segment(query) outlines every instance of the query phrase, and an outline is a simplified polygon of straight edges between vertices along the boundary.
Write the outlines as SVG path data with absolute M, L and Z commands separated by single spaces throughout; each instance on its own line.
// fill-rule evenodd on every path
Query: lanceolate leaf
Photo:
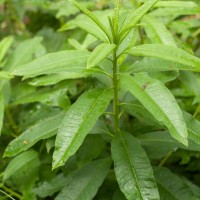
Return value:
M 183 65 L 180 69 L 187 70 L 200 71 L 200 58 L 198 58 L 188 53 L 183 50 L 172 46 L 161 44 L 146 44 L 142 45 L 136 46 L 126 51 L 126 53 L 131 55 L 134 56 L 140 56 L 153 57 L 162 59 L 170 61 L 176 62 Z
M 106 159 L 97 160 L 92 162 L 76 172 L 73 176 L 72 179 L 68 185 L 62 189 L 60 193 L 55 199 L 58 200 L 68 199 L 73 200 L 92 200 L 103 182 L 109 170 L 111 164 L 111 160 L 108 158 L 104 158 Z
M 188 8 L 189 7 L 197 7 L 197 4 L 195 2 L 189 1 L 160 1 L 154 6 L 159 7 L 174 7 L 172 8 L 176 7 L 180 7 L 182 8 L 184 7 Z
M 158 168 L 154 168 L 154 171 L 156 179 L 158 183 L 161 199 L 166 200 L 170 199 L 175 200 L 187 200 L 191 199 L 193 200 L 197 200 L 200 198 L 200 194 L 196 194 L 181 178 L 174 174 L 169 170 L 167 168 L 157 167 Z
M 74 5 L 78 8 L 84 13 L 91 19 L 94 21 L 92 22 L 95 22 L 98 27 L 101 28 L 102 31 L 104 32 L 108 39 L 109 39 L 109 34 L 107 29 L 106 28 L 96 16 L 91 12 L 87 9 L 85 8 L 80 4 L 76 1 L 74 0 L 68 0 Z
M 144 27 L 146 32 L 148 36 L 152 42 L 153 43 L 159 43 L 174 46 L 176 47 L 176 44 L 172 35 L 167 29 L 164 24 L 157 19 L 154 18 L 147 15 L 148 16 L 144 16 L 143 20 L 146 25 Z
M 188 137 L 194 141 L 195 142 L 199 144 L 200 144 L 200 121 L 192 117 L 193 116 L 186 112 L 183 112 L 183 114 L 188 130 Z
M 112 157 L 114 161 L 114 168 L 117 180 L 120 188 L 125 195 L 128 200 L 159 200 L 159 195 L 151 166 L 147 156 L 145 152 L 138 142 L 136 138 L 135 138 L 129 134 L 125 133 L 119 133 L 119 135 L 116 135 L 112 142 L 112 147 L 111 149 L 112 153 Z
M 38 155 L 36 151 L 30 150 L 32 151 L 28 151 L 24 152 L 17 156 L 11 161 L 9 163 L 6 169 L 5 170 L 3 178 L 4 182 L 5 181 L 19 170 L 29 163 L 30 162 L 34 160 L 35 160 L 35 162 L 39 163 Z
M 11 36 L 9 36 L 7 37 L 2 40 L 1 39 L 0 46 L 0 61 L 1 63 L 4 58 L 6 54 L 13 42 L 13 39 L 15 39 Z
M 121 85 L 124 90 L 129 90 L 143 105 L 157 120 L 162 122 L 166 125 L 170 132 L 173 137 L 178 140 L 183 144 L 187 145 L 187 130 L 186 125 L 184 121 L 182 113 L 174 97 L 170 91 L 159 81 L 151 78 L 147 75 L 143 73 L 139 73 L 132 77 L 128 75 L 121 75 Z
M 81 72 L 86 68 L 86 64 L 88 56 L 89 56 L 89 52 L 85 51 L 73 50 L 67 50 L 63 51 L 52 53 L 47 54 L 36 59 L 31 62 L 21 66 L 17 67 L 13 72 L 14 76 L 15 75 L 25 76 L 25 78 L 33 77 L 44 74 L 50 74 L 64 72 L 76 73 L 76 72 L 80 73 Z
M 127 35 L 130 31 L 138 22 L 152 7 L 155 3 L 159 1 L 160 0 L 149 0 L 149 1 L 145 3 L 134 12 L 133 13 L 133 14 L 129 16 L 126 20 L 124 27 L 121 32 L 122 36 L 123 34 Z
M 32 146 L 37 142 L 42 139 L 45 139 L 50 137 L 56 134 L 56 130 L 57 130 L 61 122 L 64 117 L 65 113 L 61 113 L 57 115 L 46 119 L 41 122 L 38 123 L 28 129 L 24 132 L 17 138 L 11 141 L 7 147 L 5 151 L 4 156 L 13 156 L 21 152 L 22 151 L 26 150 Z
M 88 68 L 92 67 L 96 65 L 108 56 L 116 47 L 116 45 L 115 44 L 103 43 L 101 44 L 95 48 L 95 49 L 90 55 L 87 62 L 87 68 Z
M 100 116 L 104 111 L 107 107 L 109 103 L 112 98 L 112 89 L 95 89 L 90 91 L 83 94 L 71 107 L 63 120 L 58 132 L 55 145 L 55 151 L 53 157 L 53 168 L 59 167 L 64 164 L 69 157 L 74 154 L 82 143 L 85 137 L 92 128 Z

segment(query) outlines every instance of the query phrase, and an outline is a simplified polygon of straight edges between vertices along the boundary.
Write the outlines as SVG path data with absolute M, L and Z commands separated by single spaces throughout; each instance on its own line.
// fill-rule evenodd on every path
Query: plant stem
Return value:
M 172 155 L 173 151 L 172 150 L 168 152 L 166 156 L 162 159 L 158 166 L 161 167 L 162 167 L 171 155 Z
M 118 132 L 119 118 L 119 111 L 118 94 L 118 75 L 117 77 L 118 70 L 117 59 L 116 50 L 114 50 L 113 53 L 113 84 L 114 94 L 113 105 L 114 121 L 114 130 L 116 134 Z
M 8 192 L 10 194 L 9 197 L 10 195 L 19 199 L 21 199 L 22 196 L 19 194 L 10 189 L 3 185 L 0 187 L 1 188 L 6 192 L 3 193 L 7 195 Z M 1 191 L 2 193 L 2 190 Z

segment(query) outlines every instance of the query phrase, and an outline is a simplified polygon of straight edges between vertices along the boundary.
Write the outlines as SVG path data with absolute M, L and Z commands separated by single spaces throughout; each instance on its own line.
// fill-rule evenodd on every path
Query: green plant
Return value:
M 41 44 L 42 38 L 36 37 L 21 44 L 15 52 L 14 56 L 8 59 L 0 77 L 5 80 L 1 82 L 2 91 L 0 120 L 3 122 L 3 115 L 4 105 L 8 104 L 4 98 L 6 94 L 6 89 L 10 86 L 13 76 L 22 76 L 25 82 L 19 83 L 13 90 L 13 94 L 10 105 L 5 108 L 6 117 L 16 138 L 9 143 L 4 153 L 4 157 L 16 156 L 9 163 L 2 176 L 2 190 L 19 199 L 35 199 L 37 195 L 42 199 L 48 196 L 52 196 L 59 192 L 55 200 L 68 199 L 78 200 L 103 199 L 125 199 L 131 200 L 158 199 L 200 199 L 200 189 L 188 180 L 178 176 L 163 166 L 168 158 L 178 149 L 188 152 L 200 151 L 199 121 L 194 117 L 198 114 L 199 108 L 197 108 L 193 116 L 182 109 L 175 97 L 176 93 L 172 83 L 180 76 L 181 81 L 194 90 L 195 96 L 199 97 L 200 93 L 195 86 L 199 84 L 199 80 L 194 72 L 200 72 L 200 59 L 192 54 L 188 49 L 183 50 L 170 32 L 160 20 L 154 17 L 159 9 L 149 12 L 155 5 L 165 7 L 169 2 L 156 0 L 140 1 L 145 3 L 140 6 L 135 3 L 136 10 L 127 14 L 126 6 L 121 8 L 120 1 L 116 0 L 114 10 L 105 10 L 95 15 L 78 2 L 70 0 L 72 4 L 85 14 L 79 15 L 62 26 L 60 30 L 72 30 L 78 27 L 89 33 L 85 38 L 82 44 L 72 38 L 68 41 L 76 49 L 58 51 L 40 56 L 30 62 L 31 57 L 39 51 L 44 54 L 45 50 Z M 28 123 L 20 128 L 24 130 L 22 134 L 15 122 L 11 113 L 13 107 L 22 105 L 27 103 L 31 106 L 31 111 L 37 114 L 30 120 L 25 119 L 31 114 L 28 106 L 23 106 L 19 124 Z M 4 58 L 14 38 L 8 37 L 1 42 L 3 51 L 0 55 L 0 62 Z M 35 183 L 39 176 L 39 169 L 45 166 L 47 170 L 42 171 L 45 181 L 36 187 Z M 50 172 L 51 155 L 43 152 L 45 144 L 49 154 L 54 148 L 52 166 L 54 172 Z M 187 2 L 191 7 L 192 13 L 198 12 L 199 6 L 193 2 Z M 6 187 L 5 182 L 14 189 L 21 192 L 22 196 Z M 24 172 L 28 175 L 22 183 L 21 177 Z M 172 2 L 175 8 L 184 4 Z M 39 141 L 39 145 L 35 147 L 38 151 L 31 149 Z M 149 41 L 144 37 L 143 26 Z M 111 190 L 111 194 L 105 190 L 108 186 Z M 17 63 L 15 59 L 16 56 L 21 56 Z M 34 117 L 41 119 L 37 122 L 34 121 Z M 41 116 L 47 110 L 45 117 Z M 23 48 L 29 45 L 30 49 Z M 41 104 L 31 105 L 36 102 Z M 198 97 L 195 103 L 199 103 Z M 194 82 L 189 85 L 190 80 Z

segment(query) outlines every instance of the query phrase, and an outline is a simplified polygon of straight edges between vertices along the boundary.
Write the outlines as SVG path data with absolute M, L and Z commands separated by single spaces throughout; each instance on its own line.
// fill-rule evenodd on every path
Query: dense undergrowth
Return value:
M 200 54 L 200 1 L 173 0 L 123 0 L 119 1 L 105 0 L 76 1 L 72 0 L 0 0 L 0 82 L 1 86 L 0 99 L 0 199 L 40 200 L 126 200 L 200 200 Z

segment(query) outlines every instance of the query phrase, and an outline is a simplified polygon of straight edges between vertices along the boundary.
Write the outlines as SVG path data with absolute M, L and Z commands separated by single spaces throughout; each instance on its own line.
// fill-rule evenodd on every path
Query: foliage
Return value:
M 48 0 L 5 0 L 0 2 L 0 23 L 2 31 L 0 33 L 0 84 L 1 88 L 0 97 L 0 128 L 1 132 L 0 143 L 0 200 L 6 199 L 33 200 L 37 199 L 76 200 L 147 200 L 195 200 L 200 199 L 200 183 L 199 179 L 200 153 L 200 119 L 199 115 L 200 107 L 200 23 L 199 19 L 200 5 L 198 1 L 192 0 L 167 1 L 161 0 L 118 0 L 114 2 L 110 0 L 83 1 L 65 0 L 52 1 Z

